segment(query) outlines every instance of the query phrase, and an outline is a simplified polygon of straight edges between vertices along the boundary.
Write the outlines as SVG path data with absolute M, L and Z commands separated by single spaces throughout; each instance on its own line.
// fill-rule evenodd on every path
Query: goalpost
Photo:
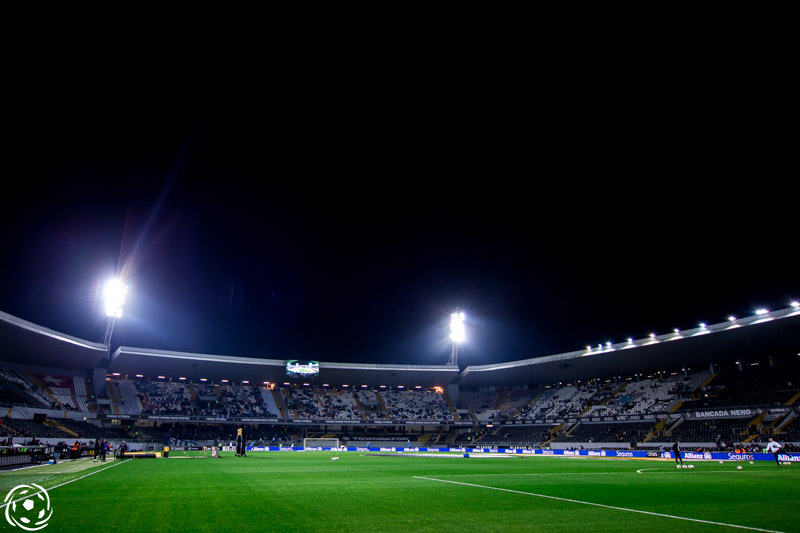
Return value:
M 338 449 L 340 445 L 339 444 L 339 438 L 303 438 L 303 448 L 329 448 Z

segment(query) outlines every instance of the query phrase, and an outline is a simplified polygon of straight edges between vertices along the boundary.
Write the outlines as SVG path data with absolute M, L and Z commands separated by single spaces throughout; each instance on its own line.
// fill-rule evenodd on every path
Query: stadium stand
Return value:
M 545 383 L 510 384 L 522 374 L 545 368 L 536 360 L 523 364 L 498 365 L 498 372 L 509 367 L 511 374 L 463 372 L 449 384 L 417 386 L 404 380 L 405 372 L 417 378 L 422 370 L 378 365 L 329 367 L 328 371 L 347 375 L 347 382 L 368 385 L 323 384 L 319 382 L 280 384 L 286 376 L 280 362 L 260 362 L 265 371 L 281 370 L 281 381 L 228 379 L 230 370 L 246 371 L 240 360 L 228 361 L 208 378 L 168 378 L 142 370 L 136 377 L 88 365 L 82 370 L 58 367 L 59 358 L 50 358 L 40 367 L 30 366 L 26 360 L 0 364 L 0 401 L 7 410 L 0 426 L 0 435 L 30 439 L 113 439 L 203 441 L 225 442 L 235 438 L 235 427 L 245 425 L 251 441 L 288 444 L 310 437 L 335 437 L 344 442 L 433 443 L 490 446 L 531 446 L 578 447 L 601 443 L 611 447 L 661 447 L 678 439 L 700 449 L 728 449 L 732 446 L 754 446 L 772 436 L 792 446 L 800 440 L 800 360 L 795 350 L 783 358 L 754 351 L 734 363 L 729 360 L 692 369 L 682 364 L 656 371 L 621 374 L 615 365 L 598 363 L 597 369 L 605 373 L 588 381 L 570 380 Z M 211 357 L 179 354 L 168 361 L 192 377 L 192 364 L 217 364 Z M 591 352 L 553 362 L 556 373 L 568 373 L 571 367 L 563 360 L 598 362 L 607 354 Z M 669 351 L 675 343 L 662 343 L 662 362 L 672 360 L 679 353 Z M 163 359 L 152 357 L 142 362 L 150 364 Z M 132 354 L 125 364 L 137 361 Z
M 429 421 L 452 420 L 453 416 L 441 394 L 433 391 L 399 390 L 386 390 L 379 393 L 392 419 L 412 421 Z
M 47 407 L 55 407 L 55 401 L 46 394 L 23 373 L 14 369 L 8 368 L 1 368 L 0 373 L 6 383 L 16 385 L 25 396 L 29 397 L 32 403 Z

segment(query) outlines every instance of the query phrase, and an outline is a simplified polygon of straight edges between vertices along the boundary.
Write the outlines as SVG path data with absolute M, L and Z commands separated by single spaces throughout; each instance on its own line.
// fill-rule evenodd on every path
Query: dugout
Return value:
M 0 469 L 11 469 L 29 465 L 36 464 L 49 460 L 53 455 L 53 446 L 0 446 Z

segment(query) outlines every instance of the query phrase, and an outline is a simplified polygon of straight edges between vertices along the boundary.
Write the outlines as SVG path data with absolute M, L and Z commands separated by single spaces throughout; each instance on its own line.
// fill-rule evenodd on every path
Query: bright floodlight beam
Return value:
M 464 321 L 465 317 L 464 312 L 456 312 L 451 314 L 450 327 L 450 336 L 452 343 L 452 350 L 448 365 L 457 366 L 457 362 L 458 346 L 465 341 L 466 338 Z
M 105 310 L 108 322 L 103 344 L 107 345 L 110 353 L 110 345 L 111 337 L 116 319 L 122 316 L 123 308 L 129 287 L 117 279 L 111 279 L 105 283 L 103 290 L 103 294 Z
M 103 294 L 104 298 L 106 315 L 110 317 L 118 318 L 122 316 L 123 308 L 128 289 L 128 286 L 123 284 L 119 279 L 111 279 L 104 284 Z

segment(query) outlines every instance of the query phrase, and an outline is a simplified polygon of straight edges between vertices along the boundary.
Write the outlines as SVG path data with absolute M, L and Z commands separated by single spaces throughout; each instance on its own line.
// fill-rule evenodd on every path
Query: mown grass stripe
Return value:
M 69 484 L 86 478 L 93 475 L 124 463 L 129 460 L 120 460 L 113 463 L 106 467 L 98 469 L 77 478 L 69 480 L 49 488 L 50 489 L 45 489 L 48 493 L 55 489 Z M 19 501 L 21 501 L 40 494 L 43 491 L 38 491 L 27 495 L 23 498 L 21 498 L 0 504 L 0 509 Z
M 679 516 L 621 507 L 554 496 L 521 491 L 503 488 L 449 480 L 418 476 L 412 476 L 416 479 L 486 489 L 517 494 L 578 504 L 604 508 L 672 519 L 681 520 L 705 524 L 772 533 L 784 533 L 779 531 L 726 523 Z

